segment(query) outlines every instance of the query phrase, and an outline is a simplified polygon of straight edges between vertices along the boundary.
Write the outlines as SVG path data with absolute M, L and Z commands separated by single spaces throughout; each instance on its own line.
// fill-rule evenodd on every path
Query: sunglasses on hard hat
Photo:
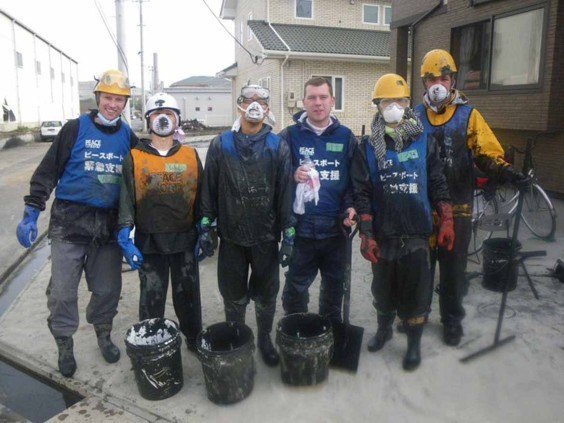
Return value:
M 390 99 L 386 98 L 384 99 L 379 100 L 379 103 L 382 108 L 385 108 L 389 106 L 394 103 L 396 103 L 401 106 L 406 108 L 409 104 L 409 100 L 408 98 L 404 98 Z

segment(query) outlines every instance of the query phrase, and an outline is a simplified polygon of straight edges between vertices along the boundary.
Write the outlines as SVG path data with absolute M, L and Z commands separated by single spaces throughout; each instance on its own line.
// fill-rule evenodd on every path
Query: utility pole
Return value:
M 126 37 L 124 29 L 124 11 L 123 6 L 124 0 L 115 0 L 116 22 L 117 53 L 118 59 L 118 69 L 125 74 L 129 76 L 127 59 L 126 54 Z M 131 121 L 131 101 L 128 101 L 123 113 L 129 124 Z
M 140 33 L 140 53 L 141 73 L 141 91 L 142 111 L 143 131 L 145 132 L 147 128 L 146 125 L 145 113 L 146 99 L 145 87 L 144 72 L 144 57 L 143 34 L 143 7 L 142 5 L 144 0 L 137 0 L 139 3 L 139 11 L 140 15 L 139 19 Z
M 153 80 L 152 86 L 153 88 L 153 92 L 156 92 L 161 91 L 158 69 L 158 53 L 154 52 L 156 53 L 153 53 L 153 76 L 152 74 Z

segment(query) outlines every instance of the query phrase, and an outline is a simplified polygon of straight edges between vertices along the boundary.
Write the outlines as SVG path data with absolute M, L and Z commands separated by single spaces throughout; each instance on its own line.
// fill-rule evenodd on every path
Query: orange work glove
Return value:
M 364 258 L 372 263 L 376 264 L 378 261 L 379 252 L 379 248 L 377 243 L 374 238 L 373 233 L 372 225 L 373 219 L 372 215 L 366 214 L 360 214 L 360 225 L 359 225 L 361 244 L 360 249 L 361 253 Z
M 452 204 L 440 201 L 437 206 L 437 211 L 440 217 L 440 224 L 438 236 L 437 241 L 439 246 L 445 248 L 449 251 L 453 251 L 455 236 L 454 230 L 453 213 Z

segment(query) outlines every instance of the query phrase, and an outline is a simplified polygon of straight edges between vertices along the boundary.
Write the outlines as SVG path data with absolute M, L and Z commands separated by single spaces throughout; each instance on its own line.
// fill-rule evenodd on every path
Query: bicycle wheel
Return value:
M 534 235 L 542 239 L 552 239 L 554 235 L 556 227 L 556 212 L 548 196 L 542 188 L 534 182 L 525 193 L 523 201 L 522 216 L 523 221 Z
M 493 232 L 489 229 L 485 229 L 482 224 L 482 222 L 486 216 L 490 216 L 498 213 L 497 199 L 495 195 L 490 198 L 487 198 L 482 191 L 478 193 L 474 196 L 472 219 L 471 236 L 467 254 L 468 256 L 479 253 L 483 247 L 483 242 L 491 237 Z

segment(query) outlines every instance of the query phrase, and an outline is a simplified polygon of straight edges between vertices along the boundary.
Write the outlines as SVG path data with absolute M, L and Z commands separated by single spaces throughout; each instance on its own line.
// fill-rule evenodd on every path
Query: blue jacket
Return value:
M 346 209 L 353 206 L 352 199 L 350 176 L 350 167 L 353 155 L 358 143 L 351 130 L 332 117 L 332 123 L 321 135 L 317 135 L 307 123 L 305 112 L 300 112 L 294 115 L 295 124 L 286 128 L 280 133 L 281 137 L 287 141 L 291 151 L 294 172 L 307 156 L 313 161 L 320 176 L 319 202 L 316 206 L 313 202 L 306 203 L 305 214 L 296 217 L 298 221 L 296 229 L 297 235 L 305 238 L 322 239 L 336 236 L 342 233 L 340 225 L 342 215 Z

